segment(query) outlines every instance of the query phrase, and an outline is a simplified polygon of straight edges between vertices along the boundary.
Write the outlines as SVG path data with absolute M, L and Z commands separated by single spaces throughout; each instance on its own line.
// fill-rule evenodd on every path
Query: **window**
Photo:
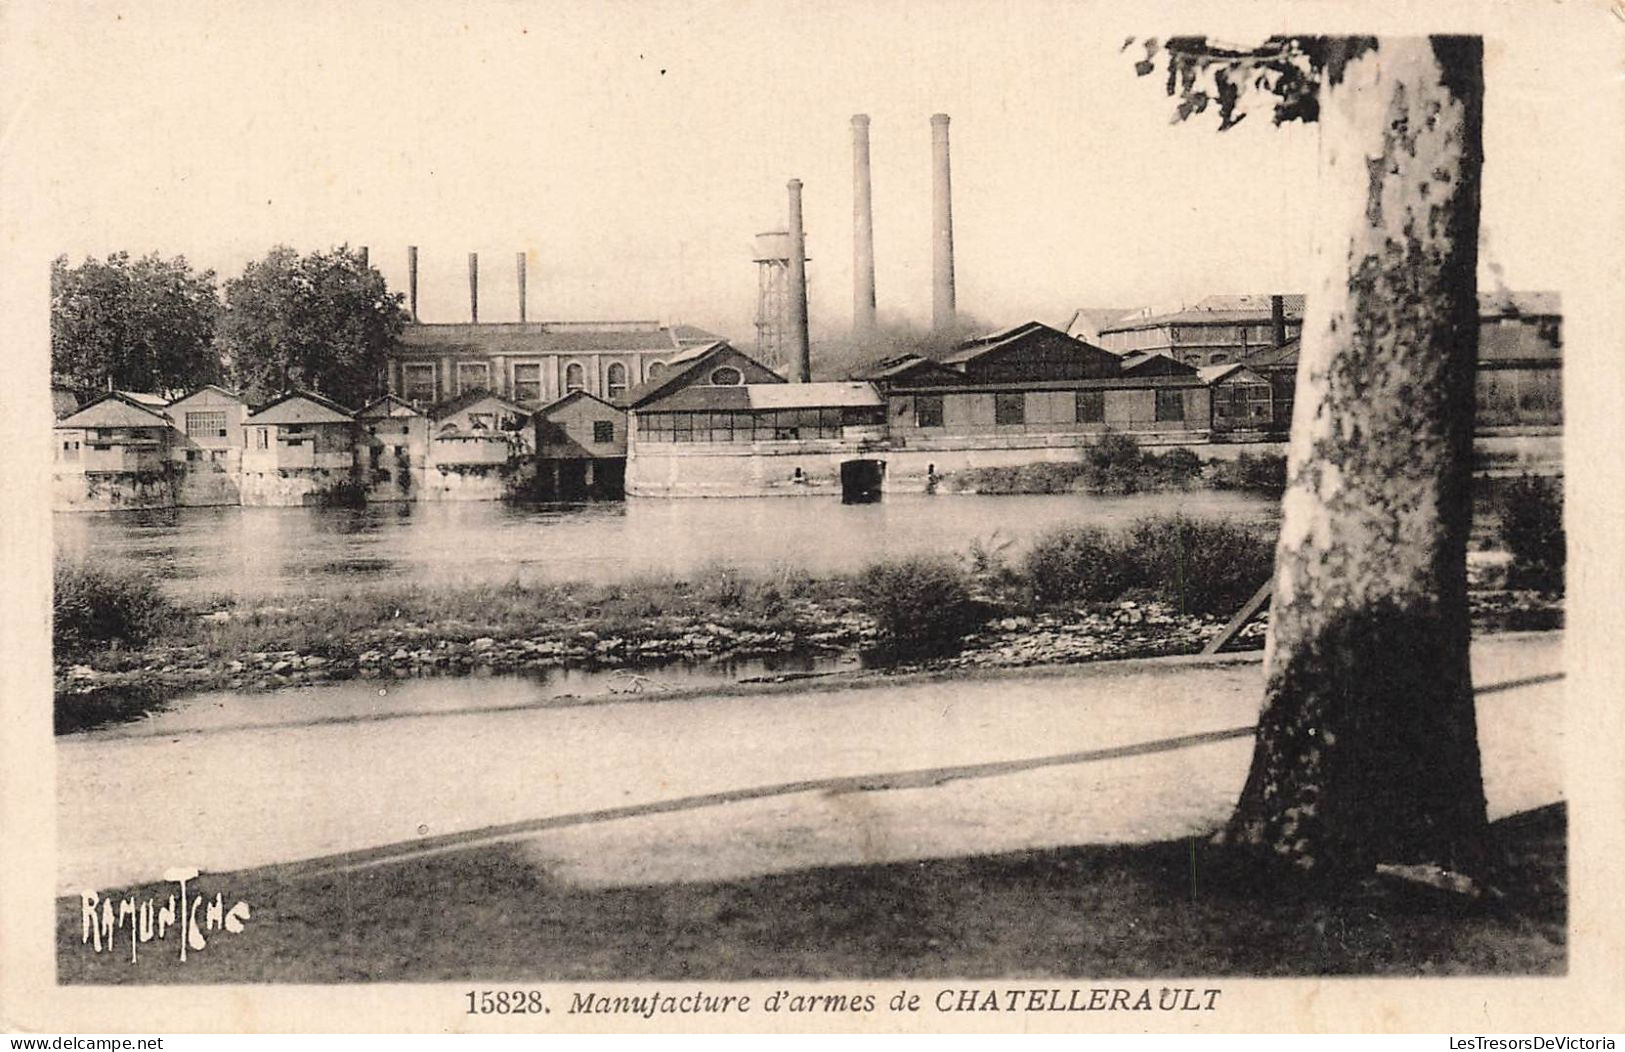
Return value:
M 194 449 L 187 449 L 185 452 L 185 458 L 187 462 L 195 462 L 198 458 L 198 450 Z
M 624 395 L 628 387 L 628 373 L 625 365 L 617 362 L 609 364 L 606 375 L 606 395 L 611 400 L 616 400 Z
M 1077 391 L 1075 399 L 1075 423 L 1099 423 L 1104 421 L 1104 391 Z
M 1155 421 L 1160 422 L 1180 422 L 1184 420 L 1185 413 L 1184 406 L 1184 391 L 1159 389 L 1155 393 Z
M 723 366 L 712 371 L 710 375 L 710 384 L 718 386 L 736 386 L 743 384 L 743 374 L 739 369 L 729 366 Z
M 469 413 L 470 428 L 474 430 L 492 430 L 495 423 L 495 414 L 488 412 L 483 413 Z
M 1001 392 L 994 395 L 995 424 L 1000 425 L 1021 425 L 1025 423 L 1025 395 L 1021 392 Z
M 541 365 L 537 363 L 515 363 L 513 370 L 513 392 L 515 400 L 521 402 L 540 402 L 542 398 L 542 388 Z
M 584 367 L 579 363 L 573 362 L 567 365 L 565 373 L 565 389 L 567 393 L 585 389 L 585 376 Z
M 915 400 L 915 427 L 943 427 L 944 403 L 943 395 L 916 395 Z
M 595 444 L 609 444 L 615 442 L 615 427 L 612 421 L 593 421 L 593 440 Z
M 456 373 L 459 393 L 475 390 L 488 390 L 490 385 L 489 378 L 489 364 L 484 362 L 465 362 L 457 364 Z
M 665 373 L 667 369 L 666 363 L 658 361 L 653 361 L 648 364 L 646 368 L 646 378 L 653 379 Z
M 436 397 L 436 373 L 434 364 L 408 364 L 403 367 L 403 396 L 407 401 L 417 403 L 426 403 L 434 401 Z
M 192 412 L 185 412 L 184 421 L 185 434 L 189 437 L 202 437 L 217 438 L 226 436 L 226 414 L 222 411 L 212 411 Z
M 269 429 L 264 427 L 256 429 L 255 449 L 264 450 L 269 449 Z

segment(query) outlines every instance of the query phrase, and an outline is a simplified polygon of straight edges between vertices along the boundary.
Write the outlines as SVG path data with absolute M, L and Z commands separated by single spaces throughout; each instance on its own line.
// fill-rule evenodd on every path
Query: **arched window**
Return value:
M 617 362 L 609 364 L 606 375 L 606 393 L 609 400 L 617 400 L 626 393 L 628 386 L 628 373 L 624 364 Z
M 585 388 L 585 374 L 584 367 L 578 362 L 568 363 L 565 373 L 565 387 L 566 393 L 582 390 Z
M 667 369 L 666 363 L 658 361 L 649 362 L 646 369 L 646 378 L 653 379 L 663 374 Z
M 739 369 L 729 366 L 722 366 L 712 371 L 710 375 L 710 384 L 718 386 L 734 386 L 743 384 L 743 375 Z

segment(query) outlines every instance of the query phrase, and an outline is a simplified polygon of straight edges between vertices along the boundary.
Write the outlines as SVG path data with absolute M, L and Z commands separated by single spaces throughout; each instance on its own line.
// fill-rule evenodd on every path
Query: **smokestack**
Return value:
M 853 145 L 854 183 L 854 298 L 853 325 L 855 333 L 866 336 L 876 329 L 876 299 L 873 234 L 869 135 L 870 118 L 863 113 L 851 117 Z
M 411 244 L 408 248 L 408 265 L 409 269 L 408 282 L 410 320 L 415 323 L 419 320 L 418 305 L 418 247 Z
M 471 318 L 472 323 L 478 324 L 478 252 L 469 252 L 468 257 L 468 272 Z
M 938 332 L 952 329 L 956 322 L 949 140 L 949 115 L 939 113 L 931 116 L 933 163 L 933 326 Z
M 789 240 L 788 281 L 788 323 L 792 354 L 793 371 L 792 382 L 810 382 L 810 352 L 805 264 L 805 240 L 802 219 L 801 180 L 792 178 L 788 183 L 788 220 L 787 227 Z
M 365 268 L 370 265 L 369 258 L 369 248 L 365 245 L 359 246 L 359 256 L 362 267 Z
M 519 321 L 523 324 L 527 319 L 527 260 L 525 252 L 519 251 L 516 256 Z
M 1284 296 L 1277 294 L 1270 297 L 1274 347 L 1278 348 L 1285 345 L 1287 341 L 1287 333 L 1284 300 Z

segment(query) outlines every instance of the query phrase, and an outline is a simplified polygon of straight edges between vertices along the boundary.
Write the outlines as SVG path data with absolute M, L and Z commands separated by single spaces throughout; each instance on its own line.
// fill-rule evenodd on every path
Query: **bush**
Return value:
M 1241 607 L 1270 576 L 1273 569 L 1273 544 L 1257 530 L 1227 522 L 1173 516 L 1148 519 L 1136 523 L 1127 534 L 1127 548 L 1133 555 L 1135 583 L 1186 614 L 1231 614 Z
M 1049 531 L 1038 538 L 1026 556 L 1024 570 L 1030 590 L 1037 601 L 1046 604 L 1112 601 L 1135 582 L 1132 561 L 1120 537 L 1095 526 L 1068 526 Z
M 1189 614 L 1230 614 L 1246 602 L 1272 572 L 1273 556 L 1271 541 L 1256 529 L 1225 523 L 1174 516 L 1142 520 L 1124 532 L 1112 533 L 1095 526 L 1063 527 L 1039 537 L 1028 554 L 1024 567 L 1028 585 L 1036 601 L 1047 605 L 1114 601 L 1132 592 L 1143 593 Z
M 935 556 L 909 556 L 869 565 L 859 578 L 857 592 L 864 609 L 874 618 L 891 652 L 902 658 L 939 655 L 956 649 L 961 639 L 984 621 L 986 608 L 972 598 L 969 578 L 963 569 L 951 559 Z
M 77 661 L 96 651 L 115 646 L 141 646 L 156 636 L 175 611 L 151 577 L 137 572 L 89 564 L 57 564 L 54 575 L 53 644 L 57 662 Z
M 1198 455 L 1186 447 L 1175 447 L 1161 454 L 1145 454 L 1143 458 L 1152 475 L 1162 484 L 1185 485 L 1200 475 L 1203 467 L 1203 462 Z
M 1561 485 L 1555 481 L 1526 475 L 1507 484 L 1500 500 L 1501 536 L 1512 558 L 1507 577 L 1508 587 L 1516 589 L 1537 589 L 1544 592 L 1560 594 L 1565 590 L 1566 539 L 1563 522 Z
M 1210 460 L 1207 472 L 1209 480 L 1214 489 L 1252 491 L 1278 494 L 1285 490 L 1286 482 L 1286 457 L 1278 454 L 1264 454 L 1254 455 L 1243 453 L 1233 460 Z
M 1133 436 L 1107 430 L 1102 432 L 1098 440 L 1085 449 L 1084 458 L 1086 469 L 1084 477 L 1089 488 L 1097 492 L 1132 493 L 1140 489 L 1143 458 L 1138 443 Z

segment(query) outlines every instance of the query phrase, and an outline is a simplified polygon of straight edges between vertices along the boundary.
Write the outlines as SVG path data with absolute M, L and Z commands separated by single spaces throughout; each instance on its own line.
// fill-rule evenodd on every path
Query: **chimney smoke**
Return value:
M 949 138 L 949 115 L 939 113 L 931 116 L 933 167 L 933 326 L 939 333 L 954 328 L 956 319 Z
M 871 335 L 877 329 L 869 133 L 870 118 L 863 113 L 851 117 L 853 144 L 854 181 L 854 294 L 853 325 L 855 333 L 861 336 Z
M 477 325 L 478 321 L 478 252 L 469 252 L 468 257 L 468 275 L 470 300 L 471 322 Z
M 519 319 L 521 323 L 527 321 L 527 258 L 525 252 L 521 251 L 516 255 L 517 278 L 517 288 Z
M 418 247 L 412 244 L 408 249 L 408 278 L 409 312 L 410 320 L 415 323 L 419 321 L 418 302 Z
M 805 261 L 805 239 L 802 216 L 801 180 L 792 178 L 788 183 L 788 218 L 787 227 L 789 239 L 788 283 L 788 324 L 792 355 L 792 382 L 810 382 L 810 352 Z

